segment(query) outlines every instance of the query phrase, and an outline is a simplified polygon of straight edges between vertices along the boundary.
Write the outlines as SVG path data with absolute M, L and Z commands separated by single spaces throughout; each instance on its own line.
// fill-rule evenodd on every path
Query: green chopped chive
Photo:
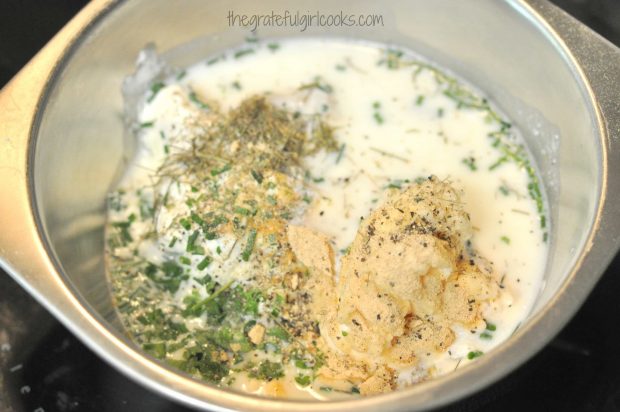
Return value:
M 377 112 L 373 114 L 373 117 L 377 124 L 383 124 L 384 122 L 384 118 Z
M 183 274 L 183 269 L 173 261 L 166 261 L 159 267 L 153 264 L 149 264 L 145 270 L 144 273 L 148 278 L 157 284 L 157 286 L 171 293 L 175 293 L 179 288 L 182 281 L 188 279 L 188 276 Z
M 288 340 L 289 338 L 289 334 L 284 328 L 277 326 L 272 328 L 271 328 L 267 331 L 267 335 L 275 337 L 281 340 Z
M 219 169 L 211 169 L 210 173 L 212 177 L 213 176 L 216 176 L 231 170 L 232 166 L 230 163 Z
M 510 238 L 509 238 L 506 236 L 502 236 L 501 235 L 500 240 L 506 244 L 510 244 Z
M 150 87 L 151 94 L 147 100 L 148 103 L 152 102 L 160 90 L 165 87 L 165 83 L 161 82 L 156 82 Z
M 310 367 L 303 359 L 297 359 L 295 362 L 295 366 L 300 369 L 311 369 L 311 365 Z
M 267 44 L 267 47 L 273 52 L 279 49 L 280 47 L 281 46 L 277 43 L 273 42 Z
M 129 242 L 133 241 L 133 239 L 129 231 L 129 229 L 133 221 L 132 219 L 128 219 L 127 221 L 121 222 L 116 222 L 112 223 L 112 226 L 121 230 L 119 234 L 121 239 L 121 244 L 124 245 L 128 244 Z
M 299 90 L 318 89 L 328 94 L 333 92 L 333 87 L 330 85 L 324 82 L 320 76 L 315 77 L 315 78 L 313 82 L 301 85 L 298 89 Z
M 386 65 L 387 68 L 391 70 L 395 70 L 400 68 L 406 65 L 401 58 L 404 54 L 402 51 L 394 49 L 389 49 L 385 51 L 385 58 L 379 61 L 377 65 Z
M 220 246 L 217 246 L 216 251 L 216 252 L 218 255 L 222 253 L 222 250 Z
M 507 186 L 503 185 L 499 187 L 499 191 L 505 196 L 508 196 L 510 194 L 510 190 Z
M 504 132 L 512 127 L 512 124 L 509 122 L 502 120 L 500 120 L 501 127 L 501 131 Z M 484 100 L 486 100 L 485 98 Z
M 479 357 L 483 355 L 483 352 L 478 350 L 474 351 L 472 351 L 467 354 L 467 359 L 471 360 Z
M 310 204 L 312 202 L 312 198 L 306 194 L 305 193 L 302 199 L 305 203 Z
M 191 223 L 185 218 L 181 218 L 179 221 L 180 225 L 186 230 L 189 230 L 191 227 Z
M 183 70 L 176 75 L 176 80 L 181 80 L 186 76 L 187 72 L 186 70 Z
M 333 388 L 331 387 L 325 386 L 321 386 L 319 389 L 324 392 L 327 392 L 328 393 L 333 391 Z
M 191 220 L 199 225 L 203 225 L 204 223 L 204 221 L 199 215 L 192 211 L 190 214 L 190 216 Z
M 176 244 L 177 240 L 178 240 L 176 236 L 172 238 L 168 245 L 169 248 L 175 247 L 173 246 Z
M 358 387 L 354 386 L 351 389 L 351 393 L 356 394 L 360 394 L 360 389 Z
M 486 325 L 486 330 L 492 331 L 496 331 L 497 328 L 496 325 L 487 321 L 485 321 Z
M 231 280 L 228 282 L 219 289 L 217 290 L 202 301 L 203 304 L 205 304 L 211 301 L 212 301 L 218 296 L 225 291 L 231 286 L 234 281 L 235 280 Z
M 494 163 L 490 166 L 489 165 L 489 169 L 490 171 L 494 170 L 500 166 L 504 163 L 508 162 L 508 157 L 506 156 L 502 156 Z
M 439 108 L 437 111 L 437 115 L 440 119 L 441 118 L 444 116 L 444 110 L 443 108 Z
M 213 259 L 210 256 L 206 256 L 198 263 L 197 268 L 197 269 L 201 271 L 205 269 L 211 264 Z
M 247 55 L 252 54 L 254 53 L 254 49 L 249 48 L 247 49 L 243 49 L 239 50 L 234 53 L 234 58 L 237 59 Z
M 256 229 L 251 229 L 247 239 L 246 245 L 242 253 L 242 257 L 243 261 L 249 261 L 249 259 L 252 253 L 254 246 L 257 234 L 257 233 Z
M 402 180 L 400 179 L 396 179 L 392 181 L 384 188 L 389 189 L 402 189 L 402 185 L 405 184 L 409 184 L 411 180 L 407 179 Z
M 166 356 L 166 344 L 163 342 L 159 342 L 155 343 L 145 343 L 143 346 L 144 350 L 154 356 L 155 358 L 162 359 Z
M 342 64 L 337 64 L 335 67 L 336 70 L 340 71 L 344 71 L 346 70 L 346 66 Z
M 338 164 L 341 160 L 343 156 L 346 146 L 346 144 L 344 143 L 340 146 L 336 160 L 336 164 Z
M 206 64 L 208 65 L 212 65 L 218 62 L 219 61 L 224 59 L 224 56 L 219 56 L 212 58 L 207 61 Z
M 262 380 L 269 381 L 280 378 L 284 376 L 284 371 L 282 365 L 276 362 L 272 362 L 268 360 L 265 360 L 260 363 L 257 369 L 253 369 L 249 371 L 248 376 Z
M 251 174 L 252 176 L 260 186 L 262 183 L 264 179 L 263 175 L 258 171 L 254 170 L 251 170 Z
M 492 339 L 492 335 L 487 332 L 484 332 L 480 334 L 480 338 L 486 340 L 488 340 Z
M 179 261 L 183 264 L 187 265 L 191 265 L 191 259 L 185 256 L 180 256 L 179 259 Z
M 139 125 L 140 128 L 149 128 L 153 126 L 155 122 L 153 121 L 147 121 L 149 122 L 144 122 Z
M 258 41 L 258 37 L 255 35 L 251 35 L 253 36 L 246 36 L 245 40 L 249 43 L 257 43 Z
M 275 297 L 275 303 L 280 306 L 284 304 L 286 299 L 285 298 L 284 296 L 280 294 L 276 294 Z
M 299 375 L 295 377 L 295 381 L 300 385 L 303 387 L 309 386 L 312 381 L 312 380 L 311 376 L 307 375 Z
M 373 102 L 372 106 L 374 109 L 378 109 L 382 106 L 381 105 L 379 101 L 374 101 L 376 102 Z
M 195 244 L 196 241 L 199 235 L 199 231 L 197 230 L 195 230 L 189 237 L 187 241 L 186 250 L 186 252 L 191 252 L 194 250 Z
M 343 334 L 341 335 L 345 337 L 348 336 L 348 333 L 349 332 L 345 331 L 340 332 Z
M 241 84 L 237 81 L 235 81 L 231 83 L 231 86 L 237 90 L 241 90 L 242 89 Z
M 236 214 L 247 216 L 251 215 L 252 213 L 249 209 L 238 206 L 236 206 L 233 208 L 233 212 Z
M 424 103 L 425 97 L 424 95 L 419 95 L 416 99 L 415 103 L 417 106 L 421 106 Z
M 209 110 L 210 110 L 210 106 L 199 98 L 199 97 L 195 91 L 191 91 L 189 95 L 189 99 L 194 103 L 202 109 Z
M 474 157 L 469 157 L 462 160 L 463 165 L 464 164 L 472 171 L 476 171 L 477 169 L 476 161 Z

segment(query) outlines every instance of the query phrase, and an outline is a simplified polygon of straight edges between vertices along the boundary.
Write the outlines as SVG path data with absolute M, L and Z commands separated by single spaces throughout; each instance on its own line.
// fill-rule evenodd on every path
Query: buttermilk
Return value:
M 108 272 L 118 311 L 130 335 L 149 353 L 202 380 L 264 395 L 322 399 L 355 396 L 360 392 L 357 382 L 325 380 L 320 373 L 326 359 L 319 329 L 304 307 L 312 297 L 304 289 L 309 270 L 296 260 L 287 243 L 286 228 L 290 225 L 305 227 L 325 236 L 334 254 L 336 275 L 363 221 L 395 194 L 434 175 L 458 188 L 463 208 L 469 215 L 474 232 L 471 246 L 490 262 L 502 294 L 484 305 L 484 326 L 473 330 L 454 324 L 455 339 L 451 346 L 420 360 L 416 367 L 398 371 L 398 388 L 461 368 L 509 338 L 528 314 L 541 287 L 547 252 L 547 222 L 542 187 L 517 129 L 490 101 L 464 82 L 409 51 L 379 44 L 330 39 L 292 39 L 275 42 L 250 39 L 245 45 L 217 54 L 174 74 L 154 80 L 142 100 L 134 132 L 138 141 L 136 154 L 114 192 L 109 197 L 107 237 Z

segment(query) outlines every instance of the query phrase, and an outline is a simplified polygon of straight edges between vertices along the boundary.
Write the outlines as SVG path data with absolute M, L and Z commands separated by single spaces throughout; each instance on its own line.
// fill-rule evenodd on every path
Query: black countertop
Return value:
M 65 412 L 69 411 L 118 412 L 138 411 L 161 412 L 186 410 L 133 383 L 101 360 L 75 338 L 28 295 L 7 275 L 0 271 L 0 412 Z M 611 412 L 620 411 L 620 313 L 617 302 L 620 295 L 620 257 L 618 255 L 579 312 L 554 340 L 528 362 L 502 380 L 469 398 L 443 409 L 444 412 L 469 411 L 574 411 Z M 0 86 L 4 85 L 87 1 L 83 0 L 0 0 Z M 553 0 L 560 6 L 613 42 L 620 46 L 620 0 Z

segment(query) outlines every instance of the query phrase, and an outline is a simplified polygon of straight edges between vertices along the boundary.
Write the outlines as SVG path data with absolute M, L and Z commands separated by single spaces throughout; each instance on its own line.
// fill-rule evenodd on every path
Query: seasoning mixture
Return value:
M 117 308 L 131 338 L 152 355 L 203 381 L 269 396 L 324 399 L 374 394 L 394 390 L 462 367 L 509 337 L 528 313 L 540 287 L 546 258 L 547 224 L 539 180 L 514 127 L 488 101 L 465 84 L 409 52 L 368 43 L 314 39 L 265 42 L 250 37 L 245 45 L 153 82 L 142 101 L 135 130 L 139 149 L 116 190 L 110 194 L 107 233 L 108 271 Z

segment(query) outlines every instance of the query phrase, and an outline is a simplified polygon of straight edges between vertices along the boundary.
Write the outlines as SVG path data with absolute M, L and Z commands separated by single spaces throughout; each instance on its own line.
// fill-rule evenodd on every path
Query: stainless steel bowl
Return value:
M 306 410 L 418 410 L 442 405 L 471 393 L 495 381 L 529 358 L 554 336 L 580 306 L 617 250 L 620 242 L 620 132 L 620 51 L 544 0 L 462 0 L 359 1 L 317 0 L 293 5 L 283 0 L 265 2 L 200 0 L 137 0 L 133 1 L 93 1 L 44 48 L 0 93 L 0 262 L 8 272 L 84 342 L 121 371 L 159 393 L 196 408 L 299 411 Z M 313 27 L 301 33 L 298 28 L 260 28 L 261 37 L 332 36 L 362 38 L 404 45 L 455 71 L 490 95 L 524 132 L 547 189 L 552 227 L 545 285 L 529 318 L 510 340 L 476 362 L 448 375 L 404 390 L 380 396 L 330 403 L 310 403 L 259 398 L 209 386 L 177 373 L 141 352 L 124 334 L 110 302 L 103 263 L 104 197 L 125 161 L 126 147 L 123 136 L 121 82 L 132 70 L 138 51 L 153 41 L 172 63 L 188 65 L 206 54 L 241 42 L 248 30 L 228 27 L 228 10 L 241 14 L 261 14 L 286 10 L 325 13 L 374 13 L 384 15 L 384 27 Z

